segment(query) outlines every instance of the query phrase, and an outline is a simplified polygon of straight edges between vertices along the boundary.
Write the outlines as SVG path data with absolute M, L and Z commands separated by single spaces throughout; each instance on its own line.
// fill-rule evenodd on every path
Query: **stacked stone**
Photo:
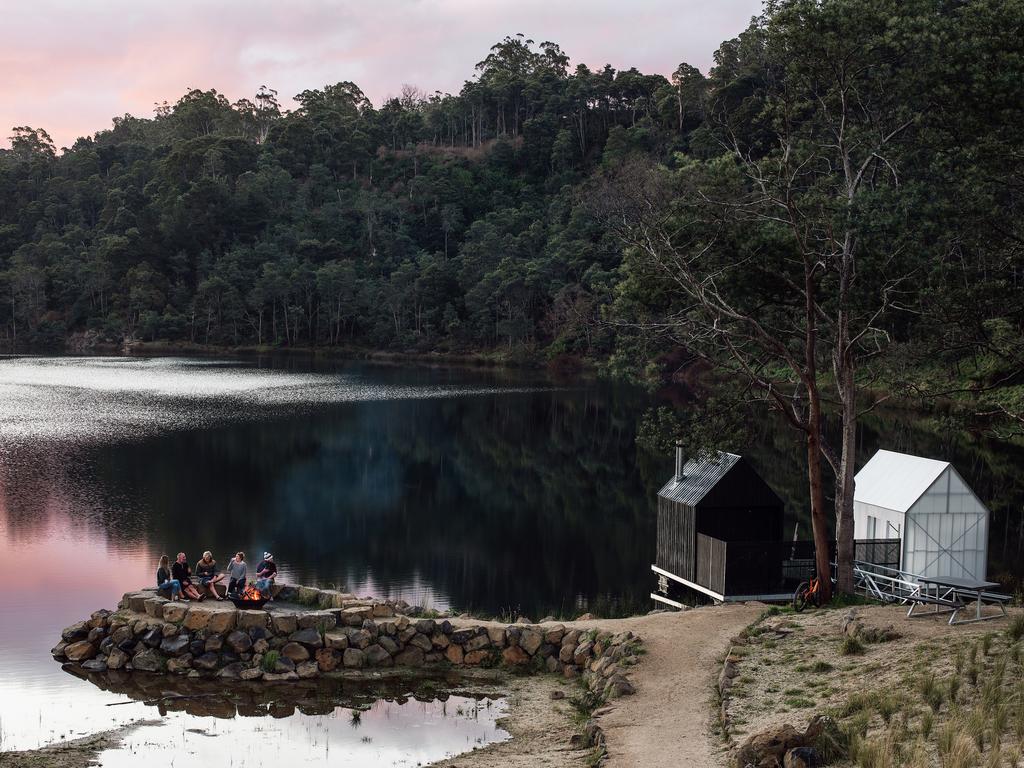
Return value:
M 312 596 L 299 586 L 294 594 L 309 610 L 239 610 L 225 605 L 172 602 L 148 592 L 126 594 L 119 612 L 98 611 L 88 620 L 64 629 L 60 643 L 52 651 L 55 658 L 81 664 L 87 670 L 125 669 L 201 677 L 279 682 L 311 678 L 348 669 L 438 666 L 524 668 L 575 677 L 582 674 L 591 688 L 609 698 L 634 692 L 626 671 L 635 663 L 641 642 L 629 632 L 616 634 L 567 628 L 562 625 L 455 625 L 449 620 L 415 619 L 395 614 L 393 603 L 355 600 L 352 596 L 321 589 Z

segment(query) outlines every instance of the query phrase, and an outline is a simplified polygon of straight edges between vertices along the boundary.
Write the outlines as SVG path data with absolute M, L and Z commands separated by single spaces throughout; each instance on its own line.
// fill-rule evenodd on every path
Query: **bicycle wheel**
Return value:
M 795 611 L 800 612 L 806 607 L 808 594 L 810 587 L 808 582 L 801 582 L 794 593 L 792 604 Z

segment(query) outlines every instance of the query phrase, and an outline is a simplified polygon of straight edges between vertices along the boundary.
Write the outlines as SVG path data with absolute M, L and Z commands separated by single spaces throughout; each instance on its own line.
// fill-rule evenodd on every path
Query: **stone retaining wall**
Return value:
M 55 658 L 94 672 L 121 670 L 182 675 L 191 678 L 283 682 L 380 667 L 502 667 L 556 673 L 568 677 L 585 676 L 591 689 L 607 698 L 633 693 L 627 672 L 637 662 L 641 641 L 630 632 L 614 634 L 596 629 L 576 629 L 555 623 L 500 625 L 448 620 L 416 619 L 397 613 L 394 603 L 359 599 L 339 591 L 277 586 L 278 600 L 297 600 L 303 607 L 269 603 L 265 610 L 240 610 L 226 602 L 171 602 L 149 590 L 124 595 L 117 612 L 102 610 L 63 631 L 61 640 L 52 651 Z

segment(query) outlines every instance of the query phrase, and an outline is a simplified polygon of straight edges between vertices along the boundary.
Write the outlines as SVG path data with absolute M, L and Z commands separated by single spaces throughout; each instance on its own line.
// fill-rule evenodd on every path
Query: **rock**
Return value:
M 556 656 L 551 655 L 546 658 L 545 665 L 546 670 L 550 673 L 555 673 L 561 671 L 561 664 Z
M 365 619 L 362 625 L 362 630 L 368 633 L 373 640 L 376 640 L 380 633 L 378 624 L 373 619 Z
M 193 640 L 190 644 L 190 651 L 192 655 L 197 657 L 201 655 L 206 651 L 205 644 L 204 640 L 198 639 L 200 640 Z
M 361 650 L 353 648 L 349 648 L 344 651 L 343 658 L 343 663 L 346 668 L 361 668 L 365 665 L 366 659 L 365 653 Z
M 565 693 L 560 690 L 552 690 L 549 695 L 550 700 L 562 700 L 566 698 Z
M 125 642 L 133 639 L 133 633 L 130 627 L 123 626 L 114 630 L 111 635 L 114 644 L 118 646 Z
M 628 695 L 633 695 L 636 689 L 628 679 L 620 675 L 616 675 L 609 680 L 604 690 L 604 694 L 606 698 L 613 699 Z
M 165 604 L 162 611 L 162 618 L 166 621 L 176 623 L 180 623 L 184 618 L 188 611 L 188 607 L 180 602 L 171 601 Z
M 396 618 L 395 623 L 396 628 L 398 631 L 402 631 L 409 627 L 410 621 L 408 617 L 404 615 L 401 615 Z
M 323 641 L 320 634 L 314 629 L 307 628 L 300 629 L 289 636 L 289 641 L 295 643 L 301 643 L 313 649 L 317 649 L 323 647 Z
M 164 638 L 172 637 L 178 634 L 180 630 L 175 624 L 170 623 L 166 623 L 161 626 L 161 633 Z
M 270 648 L 269 642 L 265 639 L 261 638 L 253 642 L 252 649 L 252 653 L 261 655 L 266 653 Z
M 113 648 L 107 658 L 108 668 L 115 670 L 122 669 L 129 659 L 128 654 L 117 648 Z
M 375 603 L 372 607 L 372 616 L 375 618 L 390 618 L 395 615 L 394 608 L 390 605 L 386 603 Z
M 502 651 L 502 658 L 505 664 L 512 666 L 520 666 L 528 663 L 530 659 L 526 652 L 518 646 L 510 646 Z
M 248 633 L 239 630 L 235 630 L 228 635 L 225 642 L 232 651 L 236 653 L 244 653 L 250 651 L 253 645 L 252 641 Z
M 422 619 L 415 622 L 414 626 L 418 632 L 429 637 L 431 635 L 436 631 L 436 622 L 430 619 Z
M 538 623 L 541 624 L 552 623 L 558 620 L 553 616 L 549 615 L 542 618 Z
M 460 645 L 452 644 L 448 646 L 445 652 L 446 657 L 449 662 L 455 665 L 462 665 L 464 661 L 464 653 L 462 648 Z
M 372 617 L 373 610 L 371 606 L 353 606 L 342 610 L 340 618 L 342 623 L 348 626 L 361 627 L 364 620 Z
M 500 649 L 505 647 L 506 643 L 505 636 L 505 631 L 503 627 L 487 627 L 487 635 L 492 647 Z
M 522 630 L 518 644 L 520 648 L 524 650 L 527 654 L 532 655 L 536 653 L 543 641 L 543 635 L 539 632 L 531 628 Z
M 106 672 L 108 668 L 106 660 L 94 658 L 86 661 L 82 663 L 82 668 L 91 672 Z
M 524 616 L 519 616 L 515 623 L 522 625 L 530 625 L 534 623 L 528 618 Z
M 490 643 L 489 635 L 485 634 L 479 634 L 472 638 L 463 645 L 464 649 L 467 653 L 489 647 Z
M 74 662 L 80 662 L 85 661 L 94 657 L 98 650 L 97 645 L 86 640 L 82 640 L 68 644 L 62 651 L 67 659 Z
M 244 669 L 239 674 L 240 679 L 244 681 L 251 681 L 260 680 L 263 676 L 263 671 L 257 667 Z
M 400 651 L 400 647 L 396 641 L 390 637 L 386 636 L 382 636 L 378 638 L 378 644 L 388 652 L 392 656 Z
M 106 629 L 102 627 L 96 627 L 89 630 L 87 637 L 88 642 L 99 643 L 106 635 Z
M 280 657 L 275 663 L 272 671 L 275 673 L 294 672 L 296 667 L 295 662 L 286 657 Z
M 189 653 L 176 658 L 167 659 L 166 668 L 169 673 L 176 674 L 186 674 L 192 667 L 193 656 Z
M 447 635 L 446 635 L 440 630 L 433 634 L 430 638 L 433 648 L 443 651 L 445 649 L 450 645 L 450 641 Z
M 179 656 L 185 653 L 189 650 L 190 642 L 190 636 L 186 634 L 164 638 L 160 645 L 160 650 L 164 653 L 171 656 Z
M 582 636 L 582 630 L 574 629 L 566 632 L 562 639 L 561 643 L 563 646 L 567 645 L 571 645 L 575 646 L 578 645 Z
M 280 651 L 281 655 L 291 660 L 296 663 L 303 662 L 310 658 L 310 652 L 304 645 L 296 642 L 288 642 Z
M 425 652 L 431 651 L 433 647 L 431 640 L 428 636 L 417 631 L 417 632 L 408 642 L 409 645 L 420 649 Z
M 565 664 L 562 669 L 563 676 L 568 679 L 572 679 L 578 677 L 579 673 L 578 669 L 574 666 L 570 664 Z
M 422 648 L 415 646 L 411 646 L 406 648 L 394 657 L 395 666 L 421 667 L 426 659 Z
M 291 672 L 275 673 L 263 673 L 262 678 L 264 682 L 291 682 L 299 680 L 299 677 L 295 671 L 289 671 Z
M 296 672 L 300 679 L 309 679 L 317 677 L 319 673 L 318 665 L 316 661 L 306 661 L 297 665 Z
M 325 631 L 336 628 L 337 622 L 337 616 L 332 611 L 319 611 L 311 612 L 299 615 L 298 620 L 299 629 L 312 629 L 317 631 L 321 630 Z
M 298 622 L 297 615 L 293 613 L 285 613 L 281 614 L 271 614 L 271 621 L 274 632 L 280 635 L 289 635 L 298 629 Z
M 593 614 L 588 612 L 581 615 L 577 617 L 576 621 L 594 621 L 597 617 Z
M 323 648 L 316 651 L 315 657 L 318 667 L 321 672 L 330 672 L 335 670 L 342 662 L 342 653 L 332 648 Z
M 521 633 L 521 629 L 516 626 L 507 626 L 505 630 L 506 641 L 508 646 L 518 646 Z
M 211 611 L 195 606 L 191 606 L 188 610 L 181 625 L 190 630 L 204 629 L 207 625 L 210 619 Z
M 232 609 L 211 611 L 206 628 L 213 633 L 223 634 L 235 629 L 238 621 L 239 611 Z
M 235 662 L 225 666 L 218 671 L 217 677 L 221 679 L 240 679 L 240 675 L 244 668 L 244 664 L 241 662 Z
M 574 652 L 573 661 L 577 666 L 586 666 L 591 658 L 593 649 L 593 643 L 589 641 L 584 641 L 577 646 Z
M 323 589 L 317 597 L 317 604 L 321 609 L 343 608 L 345 594 L 337 590 Z
M 562 639 L 565 633 L 564 625 L 559 625 L 546 629 L 543 636 L 544 642 L 554 645 L 560 645 Z
M 62 640 L 55 646 L 50 650 L 51 654 L 54 658 L 59 659 L 65 658 L 64 653 L 65 648 L 68 646 L 68 643 Z
M 369 666 L 374 667 L 390 666 L 394 663 L 391 654 L 379 644 L 374 644 L 365 649 L 365 655 Z
M 201 655 L 193 660 L 193 666 L 198 669 L 208 671 L 216 669 L 220 663 L 220 658 L 216 653 L 208 652 Z
M 253 627 L 266 628 L 268 621 L 268 614 L 262 610 L 239 610 L 237 613 L 237 627 L 240 629 L 247 629 Z
M 463 629 L 454 631 L 450 636 L 450 642 L 459 645 L 463 645 L 473 639 L 478 634 L 476 628 L 469 629 Z
M 298 586 L 296 598 L 298 602 L 304 605 L 318 605 L 320 590 L 312 587 Z
M 72 643 L 78 640 L 83 640 L 88 636 L 89 628 L 86 622 L 79 622 L 64 629 L 61 636 L 63 641 L 67 643 Z
M 342 651 L 349 647 L 349 638 L 347 634 L 335 632 L 327 632 L 324 638 L 326 647 L 340 651 Z
M 562 645 L 559 651 L 558 658 L 561 663 L 573 663 L 576 646 L 574 645 Z
M 162 611 L 163 605 L 169 602 L 167 598 L 156 596 L 146 599 L 144 605 L 146 614 L 155 618 L 163 618 Z
M 781 726 L 772 727 L 765 731 L 752 735 L 746 739 L 736 752 L 734 763 L 738 768 L 744 768 L 749 765 L 756 766 L 773 766 L 782 765 L 785 754 L 792 749 L 803 746 L 803 735 L 790 725 L 786 724 Z
M 466 653 L 464 656 L 464 663 L 469 666 L 475 666 L 480 664 L 490 656 L 489 650 L 479 649 Z
M 362 629 L 354 631 L 350 631 L 348 638 L 349 646 L 357 648 L 362 650 L 369 646 L 374 639 L 369 631 Z
M 163 670 L 165 663 L 163 656 L 153 648 L 146 648 L 133 656 L 131 663 L 134 670 L 142 671 L 155 672 Z

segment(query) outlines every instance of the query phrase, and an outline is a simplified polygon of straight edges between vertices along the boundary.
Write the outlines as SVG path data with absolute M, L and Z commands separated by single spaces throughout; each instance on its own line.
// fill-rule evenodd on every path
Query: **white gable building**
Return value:
M 854 509 L 854 535 L 856 539 L 902 538 L 901 570 L 920 576 L 941 576 L 985 579 L 987 568 L 989 511 L 950 463 L 880 449 L 856 475 Z

